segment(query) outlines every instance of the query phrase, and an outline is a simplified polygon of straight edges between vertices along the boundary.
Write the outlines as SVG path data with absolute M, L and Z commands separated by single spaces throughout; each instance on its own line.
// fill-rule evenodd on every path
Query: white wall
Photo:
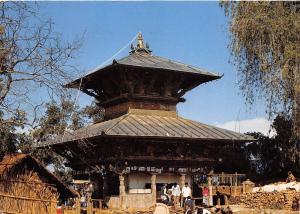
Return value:
M 131 189 L 142 189 L 144 188 L 146 183 L 151 183 L 151 175 L 141 174 L 129 174 L 127 178 L 127 182 L 126 182 L 130 190 Z M 161 175 L 159 173 L 156 178 L 156 183 L 173 183 L 177 182 L 179 185 L 180 181 L 180 175 L 169 174 L 165 174 Z M 188 182 L 191 187 L 191 177 L 186 175 L 186 182 Z

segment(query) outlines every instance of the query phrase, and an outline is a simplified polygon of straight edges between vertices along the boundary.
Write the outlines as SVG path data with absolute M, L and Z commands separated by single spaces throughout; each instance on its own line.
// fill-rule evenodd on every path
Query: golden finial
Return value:
M 135 48 L 133 44 L 131 44 L 131 52 L 129 53 L 133 53 L 137 51 L 138 52 L 142 52 L 151 53 L 151 51 L 149 47 L 149 45 L 147 42 L 145 45 L 142 34 L 140 31 L 137 36 L 137 44 Z
M 137 45 L 138 49 L 145 49 L 143 38 L 141 32 L 138 33 L 138 39 L 137 37 L 138 43 Z

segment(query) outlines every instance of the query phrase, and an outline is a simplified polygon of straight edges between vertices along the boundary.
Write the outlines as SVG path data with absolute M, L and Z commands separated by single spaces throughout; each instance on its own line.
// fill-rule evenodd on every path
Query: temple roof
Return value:
M 87 75 L 83 77 L 82 83 L 83 87 L 91 80 L 93 79 L 104 71 L 111 70 L 115 66 L 126 66 L 138 68 L 148 69 L 152 69 L 156 70 L 156 69 L 174 72 L 179 72 L 194 75 L 199 78 L 203 78 L 203 82 L 207 82 L 213 80 L 221 78 L 222 76 L 206 70 L 201 68 L 196 67 L 165 58 L 153 55 L 150 50 L 148 44 L 144 45 L 144 41 L 140 32 L 138 35 L 138 42 L 135 48 L 132 44 L 130 54 L 127 56 L 118 60 L 114 59 L 111 64 L 103 67 L 97 68 L 93 70 Z M 80 82 L 81 78 L 79 78 L 67 84 L 66 87 L 73 88 L 78 87 Z
M 129 66 L 138 68 L 138 67 L 142 68 L 156 69 L 169 71 L 186 73 L 192 75 L 198 76 L 203 78 L 204 82 L 218 79 L 222 77 L 222 76 L 200 68 L 185 64 L 168 59 L 150 54 L 145 53 L 135 52 L 123 58 L 118 60 L 114 60 L 111 64 L 104 67 L 93 70 L 90 74 L 86 75 L 83 79 L 83 84 L 86 84 L 89 79 L 91 80 L 102 72 L 115 66 Z M 72 88 L 76 88 L 80 82 L 80 78 L 67 84 L 66 87 Z
M 149 138 L 172 139 L 203 140 L 226 141 L 233 141 L 246 142 L 255 140 L 253 137 L 235 132 L 216 127 L 180 117 L 174 112 L 150 110 L 143 110 L 131 109 L 127 114 L 117 118 L 88 126 L 75 131 L 74 132 L 65 134 L 63 142 L 67 142 L 98 137 L 112 136 L 119 137 Z M 60 140 L 55 139 L 51 142 L 47 144 L 57 144 Z

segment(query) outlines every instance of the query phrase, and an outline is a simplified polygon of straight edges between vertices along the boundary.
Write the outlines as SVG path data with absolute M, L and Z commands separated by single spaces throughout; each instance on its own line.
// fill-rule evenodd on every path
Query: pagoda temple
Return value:
M 165 183 L 178 183 L 182 185 L 187 181 L 191 186 L 193 182 L 193 176 L 199 173 L 206 173 L 213 168 L 214 164 L 219 161 L 220 153 L 225 146 L 246 142 L 253 141 L 252 137 L 180 117 L 176 109 L 176 104 L 186 101 L 183 97 L 187 92 L 200 85 L 207 82 L 220 79 L 222 76 L 207 71 L 202 69 L 153 55 L 148 44 L 144 43 L 142 36 L 139 32 L 136 45 L 132 45 L 129 55 L 119 60 L 114 60 L 111 64 L 95 70 L 91 73 L 66 85 L 66 87 L 78 89 L 90 96 L 94 97 L 98 105 L 104 109 L 105 113 L 103 121 L 66 134 L 61 138 L 47 142 L 43 146 L 51 147 L 54 151 L 66 158 L 69 166 L 76 172 L 74 176 L 91 179 L 95 185 L 93 197 L 108 197 L 110 207 L 123 208 L 136 208 L 149 207 L 155 203 L 160 186 Z

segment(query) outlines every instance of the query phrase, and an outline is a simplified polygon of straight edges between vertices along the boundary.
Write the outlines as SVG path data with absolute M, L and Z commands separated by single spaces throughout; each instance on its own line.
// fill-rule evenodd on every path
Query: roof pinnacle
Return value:
M 151 51 L 149 47 L 149 45 L 147 42 L 145 45 L 142 34 L 140 31 L 137 36 L 137 43 L 136 48 L 132 43 L 131 46 L 131 53 L 140 52 L 152 53 L 151 52 Z
M 137 48 L 141 49 L 145 49 L 143 38 L 141 32 L 138 33 L 137 42 L 138 40 Z

